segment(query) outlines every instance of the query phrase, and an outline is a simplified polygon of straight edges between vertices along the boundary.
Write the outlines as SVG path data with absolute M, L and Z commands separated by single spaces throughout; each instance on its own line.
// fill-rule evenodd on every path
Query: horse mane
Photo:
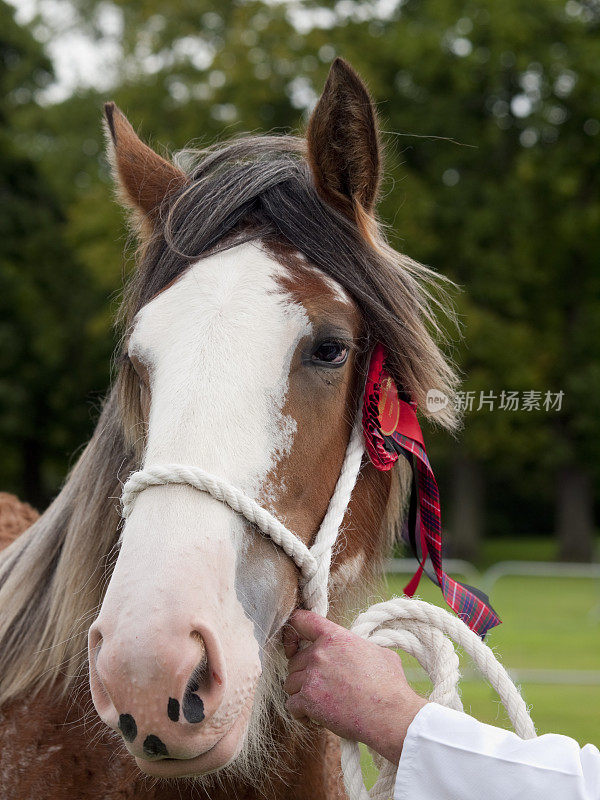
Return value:
M 442 333 L 436 316 L 449 308 L 439 276 L 388 246 L 382 226 L 372 222 L 367 239 L 348 218 L 323 202 L 316 191 L 306 159 L 306 140 L 291 136 L 247 136 L 203 150 L 185 150 L 174 157 L 189 177 L 188 183 L 164 202 L 153 234 L 140 247 L 137 267 L 127 284 L 119 318 L 125 342 L 137 311 L 199 258 L 246 240 L 282 240 L 299 250 L 314 265 L 336 281 L 353 297 L 365 318 L 367 334 L 363 351 L 377 341 L 385 342 L 394 379 L 422 405 L 430 387 L 445 392 L 450 402 L 434 419 L 449 428 L 455 424 L 453 400 L 457 376 L 435 341 Z M 140 465 L 144 443 L 139 380 L 120 347 L 117 356 L 118 373 L 90 442 L 69 475 L 60 494 L 41 517 L 0 555 L 0 705 L 24 693 L 33 693 L 51 685 L 67 694 L 77 676 L 87 674 L 86 630 L 99 609 L 116 555 L 120 519 L 119 500 L 122 481 Z M 395 488 L 392 504 L 400 508 L 400 488 Z

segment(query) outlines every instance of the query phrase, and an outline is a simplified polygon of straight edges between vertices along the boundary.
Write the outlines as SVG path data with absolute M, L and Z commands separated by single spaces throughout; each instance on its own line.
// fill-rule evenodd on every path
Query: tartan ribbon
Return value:
M 442 536 L 439 491 L 426 451 L 416 412 L 416 403 L 404 394 L 399 395 L 394 381 L 385 368 L 385 348 L 379 343 L 373 349 L 366 382 L 363 409 L 363 425 L 366 447 L 373 465 L 380 470 L 389 470 L 402 454 L 411 464 L 413 478 L 409 511 L 404 533 L 420 565 L 403 592 L 408 596 L 413 596 L 424 572 L 439 586 L 446 602 L 469 627 L 483 638 L 488 630 L 501 622 L 485 594 L 477 589 L 452 579 L 442 568 Z

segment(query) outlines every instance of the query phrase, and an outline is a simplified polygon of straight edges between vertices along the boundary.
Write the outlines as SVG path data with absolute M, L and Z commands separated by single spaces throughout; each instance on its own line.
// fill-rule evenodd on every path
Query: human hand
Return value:
M 297 719 L 308 719 L 326 727 L 341 737 L 364 743 L 393 763 L 398 763 L 409 724 L 427 701 L 412 690 L 405 677 L 400 657 L 393 651 L 373 644 L 328 620 L 309 611 L 299 610 L 294 613 L 284 631 L 283 639 L 285 652 L 289 660 L 289 673 L 283 689 L 290 695 L 285 706 Z M 301 642 L 309 643 L 301 650 Z

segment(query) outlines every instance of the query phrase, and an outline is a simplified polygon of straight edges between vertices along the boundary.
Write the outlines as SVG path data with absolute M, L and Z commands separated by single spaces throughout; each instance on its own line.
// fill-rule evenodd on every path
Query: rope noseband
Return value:
M 124 485 L 121 501 L 123 518 L 128 518 L 137 497 L 147 487 L 170 484 L 188 485 L 207 493 L 247 519 L 273 540 L 295 563 L 301 572 L 303 600 L 307 609 L 326 617 L 328 610 L 328 583 L 332 552 L 358 476 L 364 451 L 360 419 L 353 428 L 338 480 L 322 523 L 310 549 L 272 514 L 238 488 L 226 480 L 199 468 L 174 464 L 155 465 L 132 474 Z
M 396 598 L 373 606 L 356 618 L 351 630 L 362 637 L 382 646 L 402 649 L 415 657 L 431 678 L 434 688 L 429 700 L 463 711 L 458 691 L 458 658 L 448 636 L 464 649 L 500 696 L 515 730 L 523 738 L 534 738 L 535 730 L 522 697 L 490 649 L 461 620 L 442 609 L 416 599 Z M 173 464 L 151 466 L 132 474 L 124 485 L 122 495 L 122 514 L 125 519 L 130 515 L 137 496 L 148 487 L 171 484 L 187 485 L 209 494 L 255 525 L 288 555 L 300 569 L 303 600 L 307 609 L 326 616 L 328 611 L 328 584 L 333 549 L 360 470 L 364 448 L 360 413 L 352 431 L 338 480 L 325 515 L 312 546 L 308 547 L 272 514 L 231 483 L 198 467 Z M 364 787 L 358 743 L 342 740 L 342 768 L 349 800 L 389 800 L 393 795 L 396 766 L 383 759 L 378 781 L 369 793 Z

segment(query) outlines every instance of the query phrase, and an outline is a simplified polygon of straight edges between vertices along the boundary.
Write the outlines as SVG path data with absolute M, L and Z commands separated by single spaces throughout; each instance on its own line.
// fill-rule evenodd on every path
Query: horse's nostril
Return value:
M 201 698 L 196 694 L 195 694 L 188 688 L 185 692 L 183 702 L 183 714 L 187 722 L 192 723 L 200 723 L 204 718 L 204 704 Z
M 170 720 L 174 722 L 178 722 L 180 713 L 180 705 L 178 700 L 174 698 L 169 698 L 168 703 L 167 713 Z
M 176 634 L 152 640 L 146 650 L 134 642 L 125 641 L 94 623 L 89 634 L 89 650 L 90 683 L 94 704 L 102 720 L 111 728 L 118 731 L 132 754 L 146 760 L 187 757 L 194 739 L 202 733 L 200 724 L 210 719 L 221 706 L 227 683 L 225 663 L 220 642 L 209 626 L 204 628 L 196 623 L 187 628 L 188 636 Z M 147 698 L 156 698 L 157 702 L 150 702 Z M 130 682 L 122 679 L 131 675 Z
M 210 688 L 209 661 L 209 655 L 204 637 L 198 630 L 192 630 L 190 636 L 198 645 L 201 649 L 200 658 L 189 679 L 186 691 L 195 692 L 201 690 L 204 692 L 208 692 Z
M 143 745 L 143 751 L 146 756 L 152 757 L 159 756 L 168 757 L 168 752 L 167 748 L 160 738 L 154 734 L 150 734 L 145 738 Z
M 113 728 L 121 727 L 119 717 L 108 687 L 105 682 L 106 676 L 102 663 L 104 652 L 104 639 L 98 626 L 95 622 L 90 629 L 88 639 L 88 654 L 90 687 L 95 708 L 105 722 Z M 131 734 L 132 728 L 127 721 L 123 725 Z
M 200 723 L 204 718 L 204 703 L 200 696 L 194 694 L 202 688 L 208 692 L 210 687 L 208 672 L 208 661 L 205 649 L 203 659 L 195 668 L 186 687 L 183 698 L 182 709 L 185 720 L 190 723 Z
M 129 742 L 133 742 L 137 736 L 137 726 L 134 717 L 129 714 L 121 714 L 119 717 L 118 727 L 122 734 L 124 739 Z

